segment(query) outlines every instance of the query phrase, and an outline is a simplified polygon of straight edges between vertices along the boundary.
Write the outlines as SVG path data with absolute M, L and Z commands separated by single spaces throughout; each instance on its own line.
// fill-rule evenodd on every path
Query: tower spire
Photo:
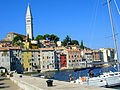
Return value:
M 26 15 L 30 15 L 31 17 L 31 12 L 29 2 L 28 4 L 27 11 Z
M 28 35 L 31 40 L 33 37 L 33 25 L 32 18 L 33 20 L 32 16 L 29 3 L 28 4 L 26 16 L 26 31 L 27 31 L 26 35 Z

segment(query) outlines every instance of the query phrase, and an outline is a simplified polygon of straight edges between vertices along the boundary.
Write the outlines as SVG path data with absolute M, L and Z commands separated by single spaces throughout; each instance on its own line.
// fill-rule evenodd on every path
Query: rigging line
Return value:
M 120 16 L 120 11 L 116 2 L 116 0 L 114 0 L 114 2 L 116 6 L 117 10 Z
M 92 27 L 90 40 L 92 43 L 92 41 L 94 34 L 94 29 L 96 20 L 98 8 L 99 4 L 99 0 L 97 0 L 97 7 L 95 9 L 95 15 L 94 13 L 95 17 L 94 15 L 93 25 L 91 25 Z M 91 44 L 90 46 L 92 46 Z

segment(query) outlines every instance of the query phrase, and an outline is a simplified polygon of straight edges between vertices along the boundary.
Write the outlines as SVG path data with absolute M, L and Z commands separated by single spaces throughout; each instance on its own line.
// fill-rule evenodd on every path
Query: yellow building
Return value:
M 21 60 L 23 61 L 21 61 L 23 65 L 24 71 L 32 71 L 32 62 L 31 51 L 27 50 L 22 50 Z
M 29 49 L 29 42 L 24 42 L 25 45 L 23 46 L 28 49 Z

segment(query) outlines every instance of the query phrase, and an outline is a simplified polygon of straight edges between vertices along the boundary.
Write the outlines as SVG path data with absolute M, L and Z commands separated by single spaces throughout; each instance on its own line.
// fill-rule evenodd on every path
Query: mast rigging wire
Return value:
M 115 5 L 120 16 L 120 11 L 116 2 L 116 0 L 114 0 Z

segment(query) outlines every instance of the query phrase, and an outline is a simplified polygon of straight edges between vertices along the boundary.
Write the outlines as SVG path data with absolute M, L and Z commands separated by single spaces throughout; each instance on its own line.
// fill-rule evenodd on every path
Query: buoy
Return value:
M 83 83 L 85 81 L 85 77 L 83 77 L 81 79 Z
M 53 74 L 56 75 L 56 73 Z

